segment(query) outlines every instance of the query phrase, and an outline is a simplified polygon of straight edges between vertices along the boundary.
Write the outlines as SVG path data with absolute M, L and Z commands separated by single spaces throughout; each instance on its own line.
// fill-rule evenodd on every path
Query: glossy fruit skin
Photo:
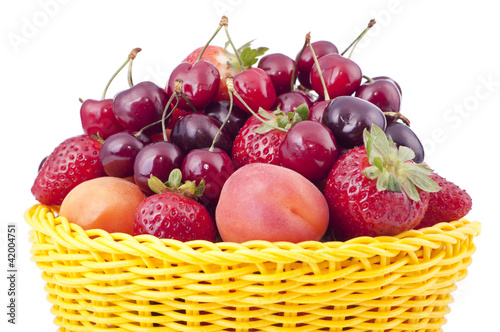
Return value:
M 398 122 L 392 122 L 387 125 L 385 132 L 388 137 L 391 137 L 398 147 L 401 146 L 406 146 L 413 150 L 415 154 L 415 158 L 412 160 L 416 163 L 422 163 L 425 157 L 424 148 L 422 144 L 417 136 L 410 127 L 405 124 Z
M 363 133 L 364 129 L 370 129 L 374 123 L 384 131 L 387 125 L 385 115 L 378 107 L 367 101 L 356 97 L 348 96 L 340 96 L 330 101 L 325 108 L 323 115 L 323 123 L 333 132 L 338 143 L 343 147 L 350 148 L 363 144 Z
M 279 155 L 282 166 L 294 170 L 311 181 L 315 182 L 326 178 L 338 156 L 338 150 L 335 138 L 331 130 L 321 123 L 306 120 L 297 123 L 290 128 L 279 148 Z
M 118 93 L 114 98 L 113 105 L 113 109 L 118 122 L 126 129 L 137 131 L 150 124 L 161 119 L 168 99 L 168 95 L 164 90 L 153 83 L 148 81 L 144 81 L 139 83 L 128 89 Z
M 369 101 L 379 107 L 384 112 L 400 112 L 401 100 L 401 95 L 400 91 L 393 80 L 387 79 L 379 79 L 364 83 L 355 91 L 355 96 L 365 100 Z
M 259 68 L 250 68 L 234 76 L 234 89 L 250 108 L 256 113 L 258 112 L 259 108 L 267 109 L 271 109 L 276 100 L 276 93 L 270 76 L 263 70 Z M 249 112 L 246 107 L 242 104 L 238 98 L 234 98 L 235 104 L 241 109 Z
M 419 229 L 426 227 L 429 227 L 441 222 L 449 222 L 461 219 L 466 216 L 472 207 L 472 200 L 470 196 L 465 190 L 460 188 L 459 186 L 437 174 L 438 173 L 434 173 L 430 176 L 441 188 L 437 193 L 430 193 L 429 204 L 428 208 L 421 222 L 414 228 Z
M 98 141 L 87 135 L 81 135 L 67 139 L 56 147 L 43 163 L 31 189 L 31 191 L 37 201 L 46 205 L 60 205 L 68 193 L 79 184 L 87 180 L 106 175 L 99 159 L 99 154 L 102 144 Z
M 142 149 L 141 149 L 137 155 L 134 162 L 134 178 L 136 183 L 143 192 L 147 195 L 151 195 L 155 193 L 149 188 L 148 181 L 151 175 L 155 176 L 163 182 L 167 181 L 171 171 L 176 168 L 180 168 L 184 155 L 178 147 L 174 144 L 169 142 L 162 141 L 149 144 Z
M 203 61 L 207 61 L 213 64 L 218 70 L 220 74 L 220 83 L 218 92 L 214 100 L 215 101 L 229 100 L 228 89 L 226 83 L 226 78 L 230 76 L 234 76 L 242 71 L 235 55 L 227 51 L 222 47 L 214 45 L 208 45 L 203 54 L 200 60 Z M 198 47 L 182 61 L 194 64 L 196 62 L 203 48 L 204 47 Z
M 239 168 L 250 163 L 265 163 L 277 165 L 280 165 L 279 151 L 279 147 L 286 133 L 280 130 L 274 129 L 264 134 L 255 133 L 257 132 L 253 131 L 263 123 L 255 116 L 251 116 L 242 128 L 234 140 L 231 154 L 231 158 L 235 164 L 236 168 Z
M 118 122 L 113 111 L 113 99 L 98 100 L 88 99 L 82 103 L 80 111 L 80 116 L 83 130 L 85 134 L 90 136 L 94 135 L 104 139 L 108 138 L 110 136 L 123 130 L 123 127 Z
M 376 187 L 376 180 L 370 180 L 361 172 L 370 165 L 363 145 L 350 150 L 338 159 L 328 176 L 325 186 L 325 196 L 329 206 L 330 214 L 330 226 L 336 239 L 343 241 L 361 236 L 393 236 L 417 226 L 423 218 L 429 202 L 429 193 L 421 191 L 420 196 L 421 201 L 417 202 L 412 200 L 403 192 L 378 191 Z
M 402 91 L 401 87 L 398 82 L 390 77 L 386 76 L 375 76 L 377 77 L 372 77 L 372 80 L 376 81 L 377 80 L 388 80 L 395 84 L 401 96 L 402 96 Z
M 310 48 L 306 47 L 298 61 L 297 66 L 297 73 L 298 79 L 301 85 L 308 89 L 312 89 L 310 78 L 310 73 L 313 66 L 315 66 L 313 57 Z M 337 48 L 332 42 L 322 40 L 311 43 L 314 50 L 315 54 L 318 59 L 325 55 L 330 54 L 337 54 L 339 53 Z
M 198 184 L 205 179 L 205 189 L 200 201 L 204 206 L 216 204 L 219 198 L 223 186 L 227 179 L 235 170 L 234 164 L 226 152 L 216 147 L 212 152 L 209 148 L 202 148 L 190 151 L 185 157 L 181 166 L 182 178 L 185 180 L 194 181 Z
M 362 72 L 359 66 L 353 61 L 338 54 L 328 54 L 318 59 L 318 62 L 320 66 L 330 99 L 340 96 L 348 96 L 353 94 L 361 84 L 362 76 Z M 325 98 L 323 85 L 319 76 L 319 72 L 316 66 L 312 66 L 310 77 L 312 89 L 317 92 L 320 97 Z
M 312 104 L 309 98 L 308 98 L 303 94 L 299 92 L 286 92 L 278 96 L 272 110 L 276 110 L 278 109 L 284 112 L 285 114 L 291 112 L 295 111 L 298 106 L 305 104 L 309 107 Z
M 107 175 L 110 176 L 122 178 L 134 175 L 133 167 L 135 158 L 138 153 L 144 146 L 142 142 L 134 136 L 127 132 L 121 132 L 111 136 L 105 140 L 100 151 L 100 160 Z
M 173 239 L 185 242 L 197 240 L 205 240 L 215 242 L 216 238 L 216 228 L 215 224 L 206 208 L 194 200 L 175 193 L 164 193 L 150 196 L 145 199 L 137 209 L 134 222 L 134 235 L 148 234 L 153 235 L 161 239 Z
M 295 64 L 295 61 L 286 55 L 281 53 L 274 53 L 263 56 L 260 60 L 257 67 L 263 69 L 270 77 L 272 81 L 273 85 L 275 89 L 276 95 L 291 91 L 291 87 L 292 75 Z
M 177 145 L 181 150 L 185 154 L 194 149 L 206 147 L 210 147 L 221 125 L 214 119 L 203 113 L 191 113 L 178 119 L 172 129 L 170 136 L 171 142 Z M 231 151 L 232 141 L 229 135 L 223 129 L 217 139 L 215 145 L 228 153 Z
M 308 120 L 311 120 L 316 122 L 323 123 L 323 116 L 325 108 L 331 100 L 322 100 L 314 103 L 310 106 L 309 111 L 310 111 Z
M 240 108 L 233 104 L 233 107 L 227 121 L 224 125 L 224 131 L 230 136 L 231 140 L 235 140 L 234 139 L 249 117 L 250 115 L 249 113 L 242 110 Z M 223 124 L 229 112 L 230 105 L 229 101 L 216 101 L 207 106 L 203 112 L 205 114 L 215 119 L 221 125 Z
M 215 97 L 217 95 L 220 83 L 220 75 L 216 67 L 208 61 L 200 61 L 193 64 L 185 62 L 178 65 L 172 72 L 166 88 L 168 96 L 172 96 L 175 92 L 175 80 L 180 79 L 183 81 L 182 86 L 182 92 L 196 110 L 203 110 Z M 191 110 L 191 108 L 183 98 L 180 97 L 178 107 L 185 110 Z

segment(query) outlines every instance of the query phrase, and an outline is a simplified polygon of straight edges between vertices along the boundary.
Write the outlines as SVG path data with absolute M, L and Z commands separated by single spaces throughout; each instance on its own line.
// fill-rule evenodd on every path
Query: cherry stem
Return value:
M 295 81 L 298 64 L 299 61 L 310 40 L 310 31 L 306 36 L 304 44 L 296 58 L 293 71 L 292 74 L 290 86 L 292 93 L 294 90 L 294 83 Z
M 362 75 L 363 78 L 367 80 L 367 82 L 371 83 L 375 81 L 370 77 L 366 75 Z
M 234 94 L 234 95 L 245 107 L 250 113 L 263 123 L 275 129 L 282 131 L 287 132 L 287 130 L 283 128 L 279 127 L 267 122 L 263 119 L 250 108 L 249 106 L 243 99 L 236 91 L 234 87 L 234 84 L 233 77 L 229 76 L 226 79 L 226 85 L 228 89 L 229 95 Z
M 179 102 L 179 92 L 182 88 L 182 80 L 177 79 L 175 82 L 174 91 L 175 91 L 169 99 L 165 107 L 163 112 L 161 121 L 162 125 L 162 132 L 164 141 L 167 141 L 168 139 L 166 132 L 166 122 L 165 120 L 171 116 L 177 107 Z M 171 111 L 167 114 L 167 111 L 172 102 L 174 98 L 177 98 L 176 104 L 174 106 Z
M 209 40 L 205 45 L 201 51 L 196 61 L 197 62 L 201 61 L 201 59 L 205 51 L 209 45 L 219 32 L 224 25 L 225 25 L 227 26 L 227 22 L 228 20 L 226 16 L 222 16 L 221 20 L 219 23 L 219 25 L 215 32 Z
M 224 28 L 228 41 L 232 47 L 234 51 L 242 71 L 246 69 L 241 58 L 238 50 L 235 46 L 230 37 L 228 29 L 228 20 L 226 16 L 223 16 L 221 20 L 221 23 Z
M 374 26 L 376 22 L 375 19 L 371 19 L 368 24 L 367 26 L 353 42 L 341 53 L 342 57 L 350 48 L 351 50 L 351 51 L 348 57 L 349 58 L 350 58 L 354 50 L 359 42 L 369 30 L 370 29 Z
M 384 115 L 394 118 L 396 120 L 401 120 L 408 126 L 410 126 L 410 120 L 406 117 L 400 113 L 398 112 L 383 112 Z
M 309 32 L 306 36 L 306 42 L 309 47 L 311 51 L 314 62 L 317 68 L 320 79 L 321 82 L 323 87 L 324 95 L 325 100 L 330 100 L 330 98 L 325 81 L 322 72 L 320 65 L 312 45 L 310 42 L 310 34 Z
M 209 152 L 213 152 L 214 148 L 215 148 L 215 144 L 223 129 L 223 128 L 226 124 L 232 112 L 234 102 L 233 98 L 233 94 L 229 89 L 228 93 L 229 97 L 229 108 L 228 113 L 220 127 L 215 136 L 209 149 Z
M 102 95 L 101 100 L 104 100 L 106 96 L 107 91 L 111 83 L 118 74 L 131 60 L 132 59 L 136 57 L 137 53 L 141 51 L 141 48 L 134 48 L 130 53 L 127 59 L 119 68 L 113 75 L 108 82 L 104 90 Z

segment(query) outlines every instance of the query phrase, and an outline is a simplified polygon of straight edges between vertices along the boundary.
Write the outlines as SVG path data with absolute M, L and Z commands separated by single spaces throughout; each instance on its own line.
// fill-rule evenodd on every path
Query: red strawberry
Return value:
M 256 116 L 251 116 L 245 123 L 234 140 L 232 149 L 231 158 L 234 162 L 237 169 L 247 164 L 257 162 L 280 165 L 279 154 L 279 147 L 286 134 L 285 130 L 272 129 L 260 131 L 259 128 L 262 128 L 263 122 Z M 260 110 L 259 114 L 263 115 L 265 111 L 270 117 L 274 117 L 272 112 Z
M 82 135 L 67 139 L 58 146 L 56 148 L 43 163 L 31 189 L 32 193 L 40 203 L 48 205 L 60 205 L 67 194 L 77 185 L 88 180 L 106 175 L 99 159 L 99 155 L 102 143 L 87 135 Z
M 449 181 L 434 172 L 430 177 L 441 187 L 441 191 L 434 193 L 430 193 L 429 205 L 424 217 L 417 227 L 418 229 L 431 226 L 440 222 L 448 222 L 457 220 L 463 218 L 471 210 L 472 202 L 470 195 L 464 190 L 455 184 Z
M 181 184 L 181 172 L 178 168 L 171 172 L 168 182 L 164 184 L 158 179 L 153 177 L 150 181 L 150 185 L 154 191 L 158 193 L 148 197 L 141 203 L 137 209 L 134 222 L 134 235 L 147 234 L 153 235 L 159 238 L 175 239 L 181 241 L 204 240 L 215 242 L 216 238 L 216 226 L 207 209 L 193 198 L 201 195 L 204 188 L 204 183 L 196 187 L 193 182 L 188 181 L 184 184 Z
M 365 130 L 365 145 L 351 149 L 337 161 L 329 175 L 325 187 L 325 194 L 330 210 L 330 225 L 336 238 L 340 240 L 345 240 L 360 236 L 379 236 L 384 235 L 393 236 L 412 228 L 419 224 L 423 217 L 428 205 L 429 195 L 428 191 L 436 191 L 440 189 L 429 177 L 431 171 L 426 165 L 413 163 L 414 152 L 406 147 L 397 148 L 393 142 L 388 140 L 383 131 L 376 126 L 372 126 L 371 134 Z

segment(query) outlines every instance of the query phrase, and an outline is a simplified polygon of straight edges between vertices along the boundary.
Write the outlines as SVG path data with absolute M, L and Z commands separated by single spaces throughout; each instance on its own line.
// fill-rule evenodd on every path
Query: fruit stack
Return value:
M 471 238 L 478 234 L 478 225 L 461 219 L 470 211 L 472 203 L 469 194 L 428 167 L 421 142 L 400 110 L 402 91 L 397 82 L 387 76 L 369 77 L 346 53 L 353 50 L 363 33 L 341 54 L 331 41 L 312 41 L 309 33 L 294 59 L 282 53 L 266 54 L 267 48 L 253 49 L 249 43 L 237 49 L 229 36 L 227 18 L 223 17 L 210 41 L 187 56 L 173 71 L 163 87 L 148 81 L 133 83 L 131 66 L 140 49 L 133 49 L 122 68 L 129 64 L 129 88 L 108 99 L 106 95 L 111 79 L 100 100 L 83 100 L 80 111 L 83 133 L 62 142 L 41 164 L 31 191 L 39 204 L 27 212 L 26 219 L 36 231 L 35 242 L 46 240 L 42 234 L 54 236 L 42 248 L 69 246 L 62 256 L 83 249 L 80 261 L 58 271 L 75 280 L 71 285 L 55 275 L 60 265 L 49 266 L 48 251 L 33 256 L 44 270 L 57 313 L 68 312 L 57 323 L 69 330 L 115 327 L 197 331 L 202 329 L 260 331 L 270 326 L 281 331 L 290 328 L 343 330 L 358 326 L 358 330 L 423 330 L 440 327 L 454 282 L 463 278 L 474 248 Z M 225 48 L 209 45 L 216 34 L 224 28 L 229 40 Z M 84 301 L 86 325 L 68 313 Z M 65 235 L 56 235 L 64 231 L 82 241 L 81 249 Z M 127 301 L 137 300 L 137 307 L 110 298 L 120 295 Z M 92 268 L 119 260 L 116 264 L 92 273 Z M 135 323 L 128 322 L 132 314 L 122 314 L 125 309 L 134 311 Z M 95 292 L 88 300 L 81 299 L 84 293 Z M 80 262 L 95 259 L 93 264 Z

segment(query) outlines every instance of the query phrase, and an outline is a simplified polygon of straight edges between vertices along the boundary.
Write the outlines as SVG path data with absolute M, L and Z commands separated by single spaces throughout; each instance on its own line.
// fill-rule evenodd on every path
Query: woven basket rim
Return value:
M 456 221 L 437 224 L 431 227 L 406 231 L 396 236 L 360 237 L 343 242 L 339 241 L 322 242 L 316 241 L 307 241 L 299 243 L 281 242 L 272 242 L 257 240 L 243 243 L 221 242 L 213 242 L 202 240 L 184 242 L 172 239 L 160 239 L 151 235 L 144 235 L 134 236 L 122 233 L 109 233 L 100 229 L 83 230 L 79 225 L 70 222 L 64 217 L 57 215 L 60 207 L 35 204 L 25 212 L 24 218 L 33 230 L 52 237 L 53 241 L 68 248 L 90 250 L 108 251 L 117 253 L 122 252 L 142 255 L 146 255 L 152 250 L 196 251 L 197 253 L 222 252 L 233 252 L 270 250 L 274 253 L 279 253 L 291 251 L 300 252 L 321 252 L 331 254 L 338 250 L 345 254 L 351 250 L 355 253 L 370 256 L 377 254 L 393 256 L 392 251 L 415 251 L 424 246 L 436 249 L 447 243 L 453 244 L 471 235 L 475 237 L 481 233 L 481 224 L 477 221 L 472 222 L 464 218 Z

